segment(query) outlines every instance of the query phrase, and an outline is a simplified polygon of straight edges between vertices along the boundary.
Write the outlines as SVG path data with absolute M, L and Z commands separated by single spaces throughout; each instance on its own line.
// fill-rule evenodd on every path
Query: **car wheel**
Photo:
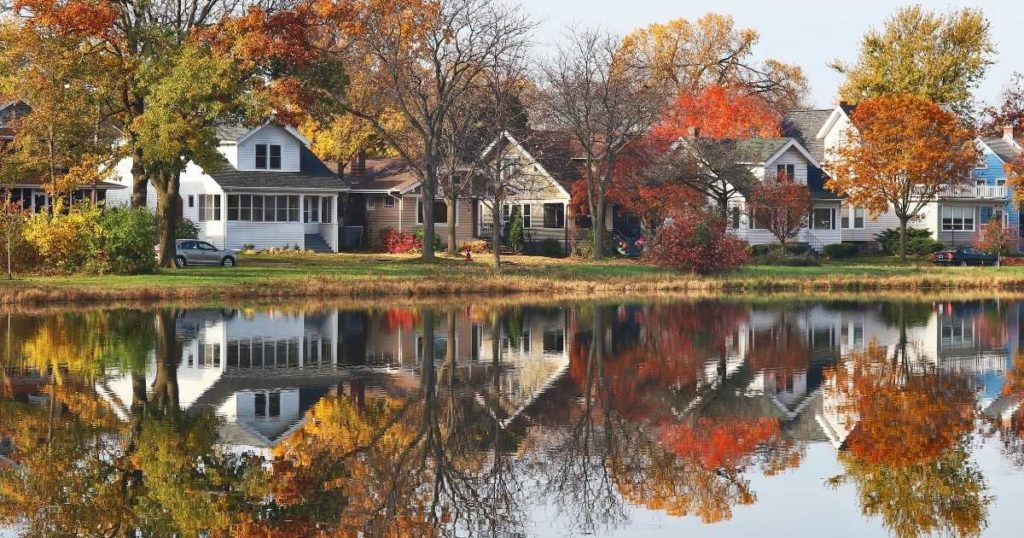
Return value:
M 176 256 L 174 260 L 174 265 L 178 268 L 183 268 L 187 266 L 187 261 L 185 257 L 183 256 Z
M 222 267 L 232 267 L 236 265 L 235 259 L 229 256 L 222 259 L 221 264 Z

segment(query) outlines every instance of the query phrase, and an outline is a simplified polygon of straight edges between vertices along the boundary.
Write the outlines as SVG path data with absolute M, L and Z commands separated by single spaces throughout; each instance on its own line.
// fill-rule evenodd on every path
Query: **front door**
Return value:
M 305 225 L 305 234 L 315 234 L 319 233 L 321 198 L 318 196 L 304 196 L 303 219 Z

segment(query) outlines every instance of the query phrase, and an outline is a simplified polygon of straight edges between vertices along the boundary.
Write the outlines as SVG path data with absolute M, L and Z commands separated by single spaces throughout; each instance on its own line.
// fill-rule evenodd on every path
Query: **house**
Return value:
M 44 188 L 46 182 L 41 178 L 18 178 L 12 185 L 4 186 L 10 188 L 11 201 L 21 205 L 23 209 L 36 213 L 50 210 L 56 202 L 53 196 Z M 32 109 L 22 100 L 0 97 L 0 151 L 3 151 L 5 145 L 10 143 L 14 140 L 17 120 L 28 114 Z M 66 202 L 73 203 L 82 200 L 90 200 L 101 202 L 107 199 L 108 191 L 116 191 L 125 188 L 119 184 L 108 182 L 98 182 L 93 185 L 89 185 L 75 190 L 68 195 Z
M 984 156 L 973 174 L 974 184 L 967 187 L 949 189 L 939 195 L 936 201 L 927 205 L 911 226 L 930 230 L 933 238 L 951 245 L 970 244 L 980 226 L 993 218 L 1000 218 L 1009 213 L 1006 207 L 1008 194 L 1005 185 L 1005 175 L 1001 160 L 1012 152 L 1013 147 L 1004 139 L 980 138 L 978 144 Z M 851 119 L 855 106 L 842 103 L 829 109 L 795 110 L 787 114 L 783 122 L 783 134 L 799 140 L 821 164 L 825 164 L 834 159 L 848 132 L 854 128 Z M 840 211 L 841 241 L 857 243 L 874 248 L 876 235 L 884 230 L 899 227 L 899 220 L 891 209 L 873 218 L 861 207 L 854 206 L 843 202 Z M 827 178 L 820 168 L 812 172 L 812 176 L 820 174 L 822 185 Z
M 553 131 L 524 131 L 515 133 L 505 132 L 483 151 L 486 158 L 490 153 L 512 162 L 502 170 L 514 170 L 521 178 L 508 200 L 501 208 L 502 235 L 507 238 L 508 225 L 514 214 L 522 215 L 527 250 L 539 248 L 543 241 L 556 241 L 565 252 L 570 251 L 580 229 L 590 227 L 589 218 L 574 218 L 571 209 L 571 184 L 579 178 L 578 154 L 568 134 Z M 358 239 L 357 245 L 364 248 L 382 248 L 382 232 L 389 228 L 402 233 L 413 232 L 423 225 L 422 193 L 417 175 L 398 159 L 361 160 L 358 156 L 350 166 L 350 171 L 346 178 L 349 194 L 345 210 L 347 234 Z M 491 237 L 492 209 L 487 201 L 471 194 L 457 202 L 456 222 L 447 222 L 447 202 L 439 197 L 435 201 L 434 216 L 437 233 L 445 240 L 448 226 L 455 225 L 457 241 L 462 242 L 478 239 L 489 241 Z M 609 204 L 605 225 L 607 230 L 625 233 L 633 223 L 631 217 L 615 205 Z
M 296 246 L 309 250 L 337 252 L 339 244 L 339 196 L 348 189 L 340 178 L 310 151 L 308 140 L 292 127 L 270 120 L 253 128 L 231 125 L 218 128 L 219 150 L 224 159 L 220 167 L 214 170 L 206 170 L 194 163 L 188 164 L 180 179 L 179 216 L 195 222 L 199 229 L 199 238 L 224 249 L 239 249 L 246 245 L 262 248 Z M 116 167 L 116 182 L 125 186 L 132 186 L 131 159 L 124 159 Z M 147 201 L 151 209 L 156 209 L 157 194 L 151 184 L 148 188 Z M 117 202 L 129 203 L 129 190 L 116 197 Z
M 807 187 L 810 192 L 812 207 L 807 227 L 799 230 L 795 240 L 808 245 L 816 251 L 822 251 L 825 245 L 841 242 L 839 222 L 842 199 L 824 188 L 819 173 L 822 164 L 794 137 L 779 137 L 774 138 L 758 138 L 736 141 L 720 141 L 724 144 L 735 144 L 750 170 L 752 182 L 744 185 L 734 185 L 738 191 L 729 202 L 729 226 L 732 232 L 752 245 L 777 243 L 777 239 L 769 232 L 758 225 L 756 219 L 751 218 L 749 200 L 753 190 L 762 181 L 777 181 L 782 178 Z
M 1020 229 L 1022 222 L 1022 212 L 1014 205 L 1012 189 L 1007 187 L 1007 165 L 1011 165 L 1019 161 L 1024 153 L 1024 147 L 1017 141 L 1013 126 L 1005 126 L 999 136 L 992 136 L 980 137 L 978 141 L 983 157 L 974 172 L 976 187 L 997 190 L 997 195 L 1000 187 L 1004 189 L 1007 202 L 1002 212 L 1003 221 L 1007 226 Z M 993 216 L 998 217 L 999 213 L 995 212 Z

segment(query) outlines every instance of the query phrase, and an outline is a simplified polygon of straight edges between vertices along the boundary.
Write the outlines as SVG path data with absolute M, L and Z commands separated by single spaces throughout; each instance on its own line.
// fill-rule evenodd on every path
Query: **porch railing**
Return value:
M 1006 197 L 1007 192 L 1005 186 L 975 185 L 960 186 L 950 187 L 940 192 L 940 197 L 949 198 L 997 199 L 1002 199 Z

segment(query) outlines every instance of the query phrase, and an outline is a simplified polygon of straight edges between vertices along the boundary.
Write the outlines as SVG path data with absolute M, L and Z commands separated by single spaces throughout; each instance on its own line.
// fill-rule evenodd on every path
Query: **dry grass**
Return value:
M 583 262 L 576 260 L 516 256 L 498 273 L 485 262 L 445 258 L 429 264 L 407 256 L 345 255 L 250 257 L 237 269 L 198 268 L 134 277 L 31 277 L 0 285 L 0 305 L 112 304 L 117 303 L 148 304 L 168 302 L 195 304 L 273 301 L 402 300 L 415 299 L 448 300 L 491 297 L 507 300 L 520 296 L 534 300 L 556 297 L 592 299 L 634 296 L 704 296 L 728 294 L 898 294 L 941 293 L 993 294 L 1024 292 L 1024 268 L 933 268 L 929 266 L 896 266 L 885 263 L 834 264 L 807 268 L 752 266 L 734 274 L 715 277 L 684 275 L 632 261 Z

